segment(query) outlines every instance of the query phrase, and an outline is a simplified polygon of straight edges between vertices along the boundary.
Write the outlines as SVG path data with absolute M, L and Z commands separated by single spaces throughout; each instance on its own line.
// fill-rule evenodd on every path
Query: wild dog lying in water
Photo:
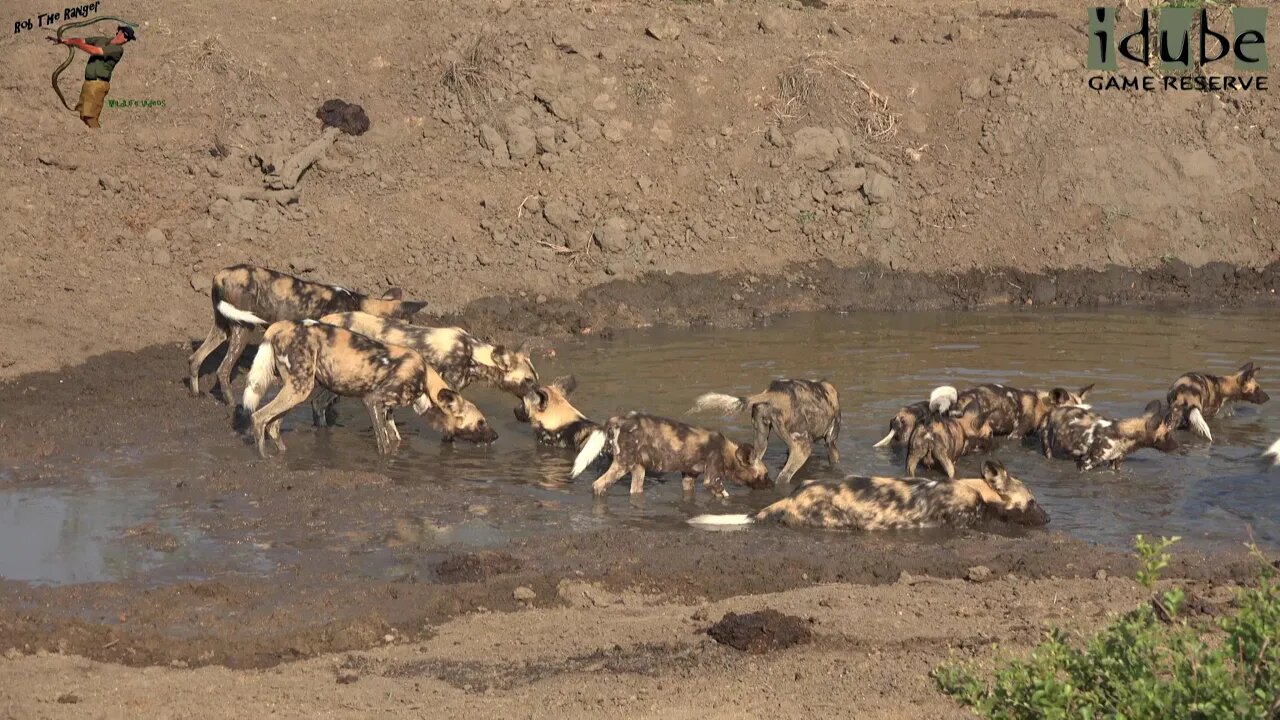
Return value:
M 905 446 L 917 424 L 929 417 L 941 414 L 952 414 L 958 395 L 956 388 L 949 386 L 940 386 L 932 392 L 929 400 L 918 402 L 902 407 L 889 424 L 890 430 L 888 434 L 874 445 L 875 449 L 890 446 L 896 448 Z
M 362 398 L 370 414 L 380 453 L 394 453 L 401 438 L 389 411 L 411 405 L 419 415 L 442 426 L 447 442 L 458 436 L 475 443 L 492 442 L 497 436 L 476 406 L 452 391 L 419 354 L 408 348 L 383 344 L 360 334 L 307 319 L 302 321 L 279 321 L 269 326 L 253 362 L 242 403 L 252 415 L 252 430 L 260 455 L 267 456 L 265 440 L 269 434 L 280 452 L 286 450 L 279 433 L 285 413 L 307 400 L 317 384 L 336 394 Z M 284 386 L 270 403 L 258 410 L 258 404 L 278 374 Z
M 718 432 L 690 426 L 679 421 L 633 412 L 610 418 L 603 427 L 592 431 L 575 460 L 570 478 L 578 477 L 606 448 L 612 452 L 613 460 L 606 472 L 593 483 L 593 493 L 602 495 L 627 472 L 631 475 L 631 495 L 642 493 L 646 473 L 682 473 L 684 491 L 693 491 L 698 475 L 704 475 L 704 483 L 715 496 L 727 497 L 728 493 L 723 484 L 726 479 L 734 483 L 759 488 L 770 484 L 767 468 L 749 444 L 739 445 Z
M 1269 395 L 1260 388 L 1256 376 L 1259 369 L 1251 361 L 1242 366 L 1236 373 L 1226 376 L 1217 376 L 1204 373 L 1187 373 L 1175 380 L 1167 396 L 1176 429 L 1190 428 L 1198 435 L 1212 442 L 1212 435 L 1206 420 L 1215 417 L 1227 402 L 1246 401 L 1256 404 L 1263 404 L 1269 400 Z
M 987 413 L 993 436 L 1018 439 L 1036 430 L 1053 409 L 1064 406 L 1089 407 L 1083 403 L 1095 385 L 1091 384 L 1074 393 L 1064 388 L 1058 387 L 1049 391 L 1037 390 L 1022 390 L 999 384 L 983 384 L 960 392 L 955 407 L 962 412 L 970 405 L 975 405 L 983 412 Z
M 549 385 L 539 385 L 524 394 L 519 405 L 514 408 L 514 414 L 517 420 L 531 424 L 536 439 L 541 444 L 559 448 L 579 450 L 593 431 L 599 430 L 599 425 L 589 419 L 570 403 L 568 397 L 576 388 L 577 383 L 574 375 L 554 379 Z
M 840 461 L 836 444 L 840 428 L 840 409 L 837 389 L 828 381 L 780 379 L 772 381 L 765 391 L 746 397 L 736 397 L 719 393 L 705 393 L 697 399 L 690 413 L 712 410 L 728 415 L 749 411 L 755 428 L 753 461 L 763 458 L 771 432 L 776 431 L 788 447 L 788 457 L 776 480 L 779 484 L 789 482 L 811 455 L 813 442 L 821 440 L 825 443 L 829 462 L 834 465 Z
M 375 299 L 339 286 L 308 281 L 277 271 L 243 264 L 224 268 L 215 274 L 212 283 L 213 325 L 202 345 L 189 357 L 190 373 L 189 389 L 193 396 L 200 394 L 199 373 L 204 360 L 226 340 L 229 346 L 216 372 L 225 402 L 232 404 L 231 372 L 245 350 L 251 329 L 281 320 L 317 319 L 326 314 L 341 311 L 359 310 L 374 315 L 408 319 L 428 305 L 423 301 L 403 301 L 401 288 L 392 288 L 381 298 Z
M 935 527 L 969 527 L 993 520 L 1036 527 L 1048 524 L 1049 517 L 1022 482 L 1009 474 L 1002 463 L 992 460 L 984 464 L 982 477 L 941 482 L 932 480 L 850 476 L 839 482 L 815 482 L 801 485 L 788 496 L 752 514 L 696 516 L 687 521 L 695 525 L 738 525 L 772 521 L 795 527 L 860 530 L 865 531 Z
M 1104 463 L 1110 463 L 1112 469 L 1119 469 L 1124 457 L 1141 448 L 1154 448 L 1166 453 L 1177 448 L 1171 416 L 1160 400 L 1154 400 L 1146 406 L 1142 416 L 1119 420 L 1110 419 L 1082 406 L 1066 406 L 1055 408 L 1046 417 L 1039 431 L 1042 452 L 1046 458 L 1065 455 L 1076 459 L 1078 468 L 1083 471 Z
M 984 411 L 975 403 L 965 408 L 958 416 L 947 415 L 945 407 L 941 412 L 935 410 L 933 416 L 917 423 L 908 440 L 905 466 L 908 475 L 914 478 L 918 466 L 923 462 L 925 468 L 941 468 L 949 478 L 954 478 L 956 473 L 954 464 L 960 457 L 991 448 L 993 435 L 990 420 L 990 413 Z

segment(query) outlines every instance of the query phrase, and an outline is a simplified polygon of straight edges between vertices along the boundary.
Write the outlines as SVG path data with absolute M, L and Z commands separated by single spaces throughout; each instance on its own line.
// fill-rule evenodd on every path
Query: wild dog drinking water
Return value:
M 1217 376 L 1205 373 L 1187 373 L 1175 380 L 1167 395 L 1167 401 L 1173 414 L 1174 428 L 1179 429 L 1190 428 L 1198 435 L 1212 442 L 1212 434 L 1206 421 L 1216 416 L 1226 403 L 1240 401 L 1262 404 L 1269 400 L 1269 395 L 1261 389 L 1256 378 L 1259 369 L 1251 361 L 1242 366 L 1236 373 L 1226 376 Z
M 390 412 L 399 407 L 412 406 L 418 414 L 442 427 L 446 442 L 458 437 L 477 443 L 492 442 L 497 436 L 477 407 L 450 389 L 417 352 L 403 347 L 387 345 L 351 331 L 311 320 L 278 322 L 269 326 L 252 365 L 242 403 L 252 415 L 252 430 L 260 455 L 267 456 L 266 437 L 270 436 L 280 452 L 286 449 L 279 433 L 286 412 L 307 400 L 317 384 L 337 395 L 361 397 L 371 417 L 380 453 L 394 453 L 401 439 Z M 278 375 L 284 386 L 273 400 L 258 410 L 259 401 Z
M 1059 387 L 1048 391 L 1040 390 L 1022 390 L 999 384 L 983 384 L 960 392 L 955 407 L 962 412 L 971 404 L 988 414 L 993 436 L 1017 439 L 1035 431 L 1053 408 L 1065 406 L 1078 406 L 1089 407 L 1083 403 L 1095 385 L 1091 384 L 1075 392 Z
M 646 473 L 682 473 L 684 491 L 693 491 L 698 476 L 703 475 L 705 484 L 715 496 L 727 497 L 724 481 L 759 488 L 770 484 L 767 468 L 749 444 L 739 445 L 718 432 L 691 426 L 674 420 L 634 412 L 610 418 L 603 427 L 592 432 L 575 460 L 571 478 L 576 478 L 607 448 L 614 458 L 606 472 L 593 483 L 593 492 L 600 496 L 627 473 L 631 476 L 631 495 L 642 493 Z
M 755 430 L 753 446 L 756 461 L 763 457 L 771 432 L 776 432 L 788 447 L 788 457 L 776 480 L 779 484 L 789 482 L 811 456 L 813 442 L 822 440 L 826 447 L 829 462 L 834 465 L 840 461 L 836 445 L 841 419 L 838 393 L 834 385 L 826 381 L 779 379 L 772 382 L 765 391 L 746 397 L 739 397 L 718 393 L 705 393 L 697 399 L 690 413 L 712 410 L 728 415 L 750 412 Z
M 1112 469 L 1119 469 L 1122 461 L 1127 455 L 1141 448 L 1154 448 L 1166 453 L 1177 448 L 1172 421 L 1167 408 L 1157 399 L 1147 405 L 1141 416 L 1118 420 L 1104 417 L 1089 409 L 1079 406 L 1064 406 L 1053 409 L 1046 417 L 1039 431 L 1042 452 L 1046 458 L 1066 456 L 1076 459 L 1078 468 L 1083 471 L 1105 463 L 1110 463 Z
M 514 408 L 514 415 L 518 421 L 528 423 L 532 426 L 536 440 L 541 444 L 559 448 L 579 450 L 593 431 L 599 430 L 599 425 L 592 421 L 571 404 L 568 397 L 577 387 L 576 378 L 571 375 L 558 378 L 547 385 L 538 385 L 524 394 L 519 405 Z
M 403 290 L 393 287 L 381 298 L 372 298 L 342 287 L 304 280 L 278 271 L 243 264 L 224 268 L 215 274 L 212 283 L 213 326 L 204 341 L 190 357 L 190 392 L 199 396 L 199 372 L 204 360 L 226 340 L 228 347 L 216 374 L 224 398 L 229 405 L 232 401 L 231 373 L 246 347 L 251 330 L 282 320 L 317 319 L 332 312 L 358 310 L 375 315 L 408 319 L 426 306 L 427 302 L 402 300 Z
M 1009 474 L 1002 463 L 992 460 L 984 464 L 982 478 L 966 478 L 940 482 L 934 480 L 852 476 L 837 482 L 814 482 L 802 485 L 786 497 L 753 514 L 723 515 L 702 515 L 687 521 L 695 525 L 740 525 L 771 521 L 794 527 L 869 531 L 934 527 L 969 527 L 995 521 L 1030 526 L 1041 526 L 1049 523 L 1049 517 L 1022 482 Z
M 929 400 L 918 402 L 902 407 L 889 424 L 889 433 L 874 445 L 875 448 L 891 447 L 895 448 L 904 447 L 918 423 L 927 418 L 942 414 L 953 414 L 958 396 L 956 389 L 950 386 L 940 386 L 932 392 Z
M 924 467 L 942 469 L 950 479 L 956 477 L 955 461 L 966 455 L 990 449 L 993 435 L 990 420 L 990 414 L 980 409 L 977 403 L 968 405 L 957 417 L 947 414 L 945 409 L 940 412 L 935 410 L 933 416 L 917 423 L 908 440 L 905 466 L 908 475 L 914 477 L 918 466 L 923 462 Z

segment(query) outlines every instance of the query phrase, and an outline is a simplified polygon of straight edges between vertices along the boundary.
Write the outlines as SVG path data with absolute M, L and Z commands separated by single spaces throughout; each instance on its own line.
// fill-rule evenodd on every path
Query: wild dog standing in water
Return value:
M 989 416 L 993 436 L 1018 439 L 1036 430 L 1053 408 L 1065 406 L 1089 407 L 1083 403 L 1095 385 L 1091 384 L 1075 392 L 1059 387 L 1049 391 L 1037 390 L 1022 390 L 998 384 L 983 384 L 960 392 L 955 407 L 962 412 L 970 405 L 975 405 Z
M 865 531 L 935 527 L 969 527 L 992 521 L 1040 527 L 1049 522 L 1049 517 L 1022 482 L 1009 474 L 1002 463 L 992 460 L 984 464 L 982 477 L 958 479 L 945 482 L 930 480 L 851 476 L 842 481 L 809 483 L 799 487 L 788 496 L 753 514 L 696 516 L 687 522 L 696 525 L 739 525 L 772 521 L 795 527 L 860 530 Z
M 770 484 L 767 469 L 750 444 L 739 445 L 718 432 L 690 426 L 679 421 L 634 412 L 610 418 L 603 427 L 592 432 L 575 460 L 570 478 L 576 478 L 600 455 L 608 449 L 612 452 L 613 460 L 606 472 L 593 483 L 593 492 L 599 496 L 628 472 L 631 476 L 631 495 L 642 493 L 646 472 L 661 473 L 677 472 L 682 474 L 684 491 L 693 491 L 698 475 L 705 475 L 704 483 L 717 497 L 727 497 L 728 493 L 723 484 L 726 479 L 736 484 L 759 488 Z
M 339 286 L 308 281 L 277 271 L 249 265 L 236 265 L 217 271 L 212 282 L 213 326 L 203 343 L 190 357 L 190 392 L 199 396 L 199 372 L 204 360 L 225 341 L 229 343 L 226 353 L 217 370 L 217 377 L 225 402 L 232 404 L 231 372 L 246 347 L 251 330 L 281 320 L 317 319 L 332 312 L 358 310 L 375 315 L 409 319 L 428 304 L 422 301 L 403 301 L 401 288 L 392 288 L 381 298 L 372 298 Z
M 447 386 L 441 377 L 430 368 L 419 354 L 410 349 L 381 343 L 362 335 L 307 319 L 302 321 L 280 321 L 269 326 L 253 362 L 242 403 L 252 415 L 252 430 L 260 454 L 266 457 L 266 438 L 269 434 L 280 452 L 285 450 L 279 431 L 286 412 L 307 400 L 317 384 L 335 394 L 362 398 L 371 418 L 380 453 L 394 453 L 401 439 L 390 412 L 399 407 L 412 406 L 419 415 L 442 426 L 447 442 L 458 436 L 476 443 L 492 442 L 497 436 L 478 409 Z M 258 404 L 278 374 L 284 386 L 270 403 L 258 410 Z
M 1216 416 L 1227 402 L 1246 401 L 1256 404 L 1263 404 L 1269 400 L 1269 395 L 1260 388 L 1256 376 L 1259 369 L 1250 361 L 1232 375 L 1218 376 L 1202 373 L 1187 373 L 1175 380 L 1167 396 L 1176 429 L 1190 428 L 1198 435 L 1212 442 L 1212 434 L 1206 421 Z
M 1170 413 L 1158 399 L 1146 405 L 1142 416 L 1119 420 L 1104 418 L 1092 410 L 1079 406 L 1066 406 L 1055 408 L 1045 419 L 1039 431 L 1042 452 L 1046 458 L 1065 455 L 1076 459 L 1078 468 L 1083 471 L 1104 463 L 1110 463 L 1112 469 L 1119 469 L 1124 457 L 1140 448 L 1154 448 L 1166 453 L 1177 448 Z
M 932 391 L 929 401 L 922 401 L 902 407 L 889 424 L 889 433 L 874 445 L 875 449 L 890 446 L 895 448 L 904 447 L 918 423 L 927 418 L 942 414 L 953 414 L 958 394 L 955 388 L 950 386 L 941 386 Z
M 511 349 L 481 341 L 458 327 L 438 328 L 417 326 L 399 319 L 380 317 L 364 312 L 340 312 L 320 317 L 321 322 L 342 327 L 386 343 L 410 348 L 421 354 L 430 365 L 438 371 L 452 388 L 461 392 L 474 381 L 480 380 L 519 397 L 537 384 L 539 376 L 524 348 Z M 322 395 L 315 400 L 313 407 L 318 418 L 322 412 L 326 415 L 337 398 Z
M 568 397 L 576 388 L 577 383 L 574 375 L 555 379 L 550 385 L 539 385 L 528 391 L 521 399 L 521 404 L 514 407 L 514 415 L 518 421 L 531 424 L 538 443 L 552 447 L 580 450 L 591 433 L 599 429 L 599 425 L 589 419 L 570 403 Z
M 954 478 L 956 473 L 954 464 L 960 457 L 991 448 L 993 434 L 988 413 L 981 410 L 976 403 L 968 406 L 957 416 L 946 415 L 946 408 L 939 412 L 935 410 L 933 416 L 916 424 L 908 440 L 905 466 L 908 475 L 914 477 L 918 466 L 923 462 L 925 468 L 941 468 L 949 478 Z
M 779 379 L 772 382 L 765 391 L 746 397 L 736 397 L 719 393 L 705 393 L 697 399 L 690 413 L 712 410 L 728 415 L 749 411 L 755 428 L 753 461 L 763 458 L 771 432 L 776 431 L 788 447 L 788 457 L 776 480 L 779 484 L 789 482 L 811 455 L 813 441 L 822 440 L 826 447 L 829 462 L 834 465 L 840 461 L 836 444 L 840 428 L 840 409 L 837 389 L 828 381 Z

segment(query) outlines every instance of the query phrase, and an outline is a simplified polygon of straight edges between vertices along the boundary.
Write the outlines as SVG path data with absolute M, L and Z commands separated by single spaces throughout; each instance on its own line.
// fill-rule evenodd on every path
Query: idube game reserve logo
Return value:
M 1206 8 L 1162 7 L 1156 12 L 1143 8 L 1137 28 L 1123 35 L 1117 31 L 1117 8 L 1094 7 L 1088 10 L 1088 46 L 1087 69 L 1105 73 L 1089 75 L 1087 83 L 1094 90 L 1135 90 L 1264 91 L 1268 89 L 1268 63 L 1266 29 L 1267 7 L 1232 7 L 1230 13 L 1232 29 L 1225 28 L 1225 14 L 1212 21 Z M 1228 66 L 1234 73 L 1222 74 Z

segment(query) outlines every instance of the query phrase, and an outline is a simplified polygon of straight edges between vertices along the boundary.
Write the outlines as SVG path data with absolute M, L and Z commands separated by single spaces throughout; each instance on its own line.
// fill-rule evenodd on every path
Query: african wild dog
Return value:
M 411 349 L 384 344 L 354 332 L 308 319 L 301 321 L 279 321 L 269 326 L 252 365 L 242 403 L 252 415 L 252 430 L 260 455 L 267 457 L 266 440 L 268 434 L 281 452 L 286 448 L 279 434 L 285 413 L 307 400 L 317 384 L 338 395 L 362 397 L 371 418 L 380 453 L 394 453 L 401 438 L 389 411 L 410 405 L 427 420 L 441 426 L 447 442 L 458 436 L 475 443 L 493 442 L 497 436 L 476 406 L 449 388 L 420 355 Z M 259 401 L 279 374 L 284 386 L 270 403 L 258 410 Z
M 1256 404 L 1263 404 L 1269 400 L 1269 395 L 1260 388 L 1256 376 L 1259 369 L 1250 362 L 1242 366 L 1236 373 L 1226 376 L 1217 376 L 1204 373 L 1187 373 L 1177 379 L 1170 388 L 1167 397 L 1175 429 L 1189 428 L 1202 437 L 1212 442 L 1212 434 L 1206 421 L 1216 416 L 1227 402 L 1246 401 Z
M 577 382 L 573 375 L 554 379 L 549 385 L 539 385 L 527 392 L 521 399 L 521 404 L 514 407 L 514 414 L 517 420 L 531 425 L 538 442 L 544 445 L 567 449 L 579 450 L 593 431 L 600 427 L 584 415 L 569 402 L 568 397 L 576 388 Z
M 984 464 L 982 477 L 939 482 L 934 480 L 852 476 L 836 482 L 814 482 L 802 485 L 786 497 L 752 514 L 696 516 L 687 521 L 695 525 L 740 525 L 772 521 L 795 527 L 860 530 L 865 531 L 935 527 L 969 527 L 993 521 L 1040 527 L 1049 522 L 1049 517 L 1022 482 L 1009 474 L 1001 462 L 990 460 Z
M 1275 466 L 1280 466 L 1280 439 L 1277 439 L 1263 454 L 1263 458 L 1271 458 L 1272 464 Z
M 213 325 L 202 345 L 189 357 L 190 373 L 189 390 L 194 397 L 200 394 L 199 377 L 202 364 L 225 340 L 229 345 L 216 372 L 224 400 L 232 405 L 231 373 L 246 347 L 251 330 L 282 320 L 318 319 L 324 315 L 338 311 L 359 310 L 376 315 L 408 319 L 428 305 L 425 301 L 404 301 L 401 288 L 392 288 L 381 298 L 372 298 L 339 286 L 308 281 L 277 271 L 249 265 L 236 265 L 217 271 L 212 282 Z
M 1170 412 L 1158 399 L 1147 404 L 1141 416 L 1119 420 L 1105 418 L 1093 411 L 1080 406 L 1064 406 L 1056 408 L 1047 415 L 1039 430 L 1042 451 L 1045 457 L 1064 456 L 1075 458 L 1079 469 L 1083 471 L 1104 463 L 1110 463 L 1112 470 L 1119 468 L 1124 457 L 1140 448 L 1154 448 L 1166 453 L 1177 448 Z
M 788 483 L 811 456 L 813 441 L 822 440 L 826 447 L 829 462 L 834 465 L 839 462 L 837 443 L 841 419 L 838 394 L 834 385 L 826 381 L 779 379 L 771 382 L 765 391 L 746 397 L 738 397 L 717 393 L 707 393 L 698 397 L 690 413 L 712 410 L 728 415 L 749 411 L 755 428 L 753 461 L 761 459 L 765 453 L 771 432 L 776 431 L 788 447 L 788 457 L 776 480 L 778 484 Z
M 955 461 L 966 455 L 990 449 L 993 435 L 990 420 L 990 413 L 982 410 L 975 404 L 970 404 L 957 416 L 948 415 L 945 408 L 940 412 L 935 410 L 933 416 L 923 419 L 917 423 L 908 439 L 905 466 L 908 475 L 914 478 L 918 466 L 923 462 L 925 468 L 941 468 L 950 479 L 955 477 Z
M 704 483 L 715 496 L 727 497 L 724 480 L 757 488 L 770 484 L 767 468 L 749 444 L 738 445 L 719 432 L 690 426 L 679 421 L 634 412 L 610 418 L 603 427 L 592 432 L 576 458 L 570 478 L 575 478 L 608 448 L 614 458 L 605 473 L 592 484 L 593 492 L 599 496 L 628 472 L 631 476 L 631 495 L 642 493 L 646 473 L 682 473 L 684 491 L 692 492 L 698 475 L 704 475 Z
M 955 388 L 950 386 L 941 386 L 932 391 L 930 399 L 902 407 L 889 424 L 889 433 L 874 445 L 875 449 L 890 446 L 896 448 L 905 446 L 917 424 L 925 418 L 941 414 L 953 415 L 958 394 Z
M 998 384 L 982 384 L 959 393 L 955 408 L 961 412 L 972 403 L 988 414 L 993 436 L 1019 439 L 1036 430 L 1052 409 L 1063 406 L 1090 407 L 1083 403 L 1095 385 L 1091 384 L 1074 393 L 1064 388 L 1058 387 L 1049 391 L 1037 390 L 1022 390 Z

